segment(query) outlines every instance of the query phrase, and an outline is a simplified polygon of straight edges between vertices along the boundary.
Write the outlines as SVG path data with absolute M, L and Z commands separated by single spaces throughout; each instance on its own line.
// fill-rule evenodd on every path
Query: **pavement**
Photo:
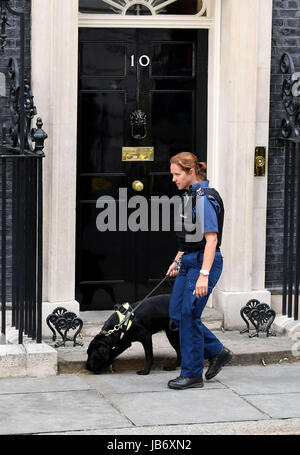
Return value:
M 241 366 L 225 366 L 216 378 L 206 382 L 202 389 L 190 389 L 183 391 L 170 390 L 167 386 L 167 381 L 174 377 L 174 372 L 153 371 L 147 376 L 139 376 L 132 372 L 97 375 L 66 374 L 43 378 L 20 378 L 0 380 L 0 435 L 104 435 L 109 436 L 178 435 L 216 435 L 283 434 L 300 435 L 300 363 L 288 364 Z
M 207 308 L 203 318 L 206 324 L 234 354 L 234 358 L 213 380 L 205 381 L 202 389 L 172 390 L 167 387 L 167 382 L 180 374 L 180 369 L 172 372 L 163 371 L 162 366 L 174 357 L 175 353 L 162 332 L 153 336 L 154 354 L 154 365 L 149 376 L 139 376 L 134 372 L 143 366 L 144 356 L 142 345 L 136 343 L 113 362 L 112 367 L 102 374 L 96 376 L 85 370 L 86 350 L 90 341 L 111 313 L 101 312 L 80 314 L 84 320 L 83 347 L 73 347 L 72 342 L 67 342 L 65 347 L 57 347 L 59 375 L 39 378 L 28 377 L 0 379 L 0 435 L 95 435 L 105 437 L 103 449 L 109 449 L 124 437 L 140 442 L 145 445 L 130 451 L 144 453 L 147 448 L 151 453 L 150 445 L 158 438 L 163 438 L 167 435 L 184 436 L 186 441 L 200 435 L 300 435 L 300 357 L 293 338 L 279 334 L 269 337 L 264 334 L 250 339 L 248 334 L 237 331 L 223 331 L 219 315 L 212 309 Z M 153 436 L 146 448 L 143 438 Z M 114 453 L 128 448 L 114 446 Z M 48 343 L 54 347 L 54 342 L 49 338 Z

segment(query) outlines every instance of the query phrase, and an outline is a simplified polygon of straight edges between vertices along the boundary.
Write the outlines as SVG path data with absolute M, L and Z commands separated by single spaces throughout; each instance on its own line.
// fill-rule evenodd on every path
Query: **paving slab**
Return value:
M 102 375 L 85 375 L 81 376 L 91 387 L 103 394 L 113 394 L 117 393 L 122 394 L 131 394 L 147 392 L 154 392 L 169 391 L 167 384 L 169 380 L 173 379 L 179 375 L 179 372 L 153 371 L 152 373 L 146 376 L 137 375 L 135 372 L 114 374 L 107 373 Z M 226 386 L 217 381 L 205 381 L 205 388 L 210 389 L 225 388 Z
M 294 364 L 270 365 L 264 367 L 263 365 L 255 366 L 226 367 L 221 370 L 217 377 L 219 381 L 240 395 L 246 396 L 253 394 L 259 395 L 262 394 L 273 394 L 298 393 L 300 394 L 300 366 L 299 362 Z
M 279 418 L 283 419 L 300 417 L 300 393 L 284 393 L 280 394 L 248 395 L 247 397 L 247 401 L 257 407 L 272 418 Z
M 55 392 L 69 391 L 92 390 L 92 387 L 87 382 L 82 380 L 79 376 L 73 375 L 60 375 L 58 376 L 53 376 L 45 378 L 35 378 L 34 380 L 31 378 L 0 379 L 0 395 L 7 394 L 21 394 L 32 393 Z
M 131 423 L 108 402 L 79 378 L 75 378 L 71 376 L 63 378 L 57 377 L 57 383 L 53 379 L 49 382 L 38 379 L 26 379 L 21 387 L 21 380 L 14 383 L 15 388 L 18 384 L 22 389 L 28 393 L 1 393 L 0 398 L 0 434 L 4 435 L 41 433 L 97 429 L 130 427 Z M 30 392 L 35 384 L 40 391 L 48 386 L 52 387 L 52 392 Z M 63 391 L 58 391 L 59 387 L 62 387 Z M 0 389 L 4 385 L 0 383 Z M 78 390 L 66 390 L 74 388 Z
M 133 394 L 106 394 L 107 399 L 136 426 L 176 424 L 176 425 L 185 424 L 233 421 L 254 420 L 259 420 L 269 418 L 265 414 L 228 389 L 190 389 L 183 391 L 148 392 Z
M 204 388 L 181 391 L 167 389 L 167 383 L 179 373 L 153 370 L 149 376 L 137 376 L 134 371 L 96 375 L 89 374 L 52 376 L 48 378 L 17 378 L 0 380 L 0 434 L 100 434 L 114 435 L 222 434 L 257 434 L 269 434 L 284 431 L 288 434 L 300 434 L 300 364 L 278 364 L 266 366 L 225 366 L 215 379 L 208 381 L 204 380 Z

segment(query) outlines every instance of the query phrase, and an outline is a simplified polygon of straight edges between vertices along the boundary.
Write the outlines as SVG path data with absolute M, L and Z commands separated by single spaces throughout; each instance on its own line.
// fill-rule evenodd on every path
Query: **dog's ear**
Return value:
M 88 354 L 92 351 L 96 349 L 99 343 L 103 340 L 104 337 L 105 336 L 100 333 L 101 334 L 96 335 L 91 341 L 88 347 L 87 352 Z
M 101 359 L 101 361 L 108 361 L 110 357 L 111 348 L 109 344 L 103 339 L 99 338 L 97 339 L 95 338 L 90 344 L 87 351 L 88 355 L 91 355 L 96 354 L 97 358 Z
M 95 340 L 93 339 L 90 343 L 87 350 L 87 354 L 88 354 L 92 353 L 90 352 L 95 349 Z
M 98 344 L 97 348 L 96 348 L 99 353 L 103 359 L 104 361 L 108 361 L 110 357 L 110 346 L 105 343 L 101 343 L 99 344 Z

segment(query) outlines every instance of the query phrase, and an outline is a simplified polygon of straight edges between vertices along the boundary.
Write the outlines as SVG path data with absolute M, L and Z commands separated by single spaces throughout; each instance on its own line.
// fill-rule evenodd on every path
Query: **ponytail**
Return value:
M 178 165 L 181 169 L 187 172 L 194 168 L 197 177 L 202 180 L 206 180 L 206 172 L 207 166 L 205 162 L 199 162 L 197 157 L 193 154 L 188 152 L 183 152 L 174 156 L 170 159 L 170 163 Z

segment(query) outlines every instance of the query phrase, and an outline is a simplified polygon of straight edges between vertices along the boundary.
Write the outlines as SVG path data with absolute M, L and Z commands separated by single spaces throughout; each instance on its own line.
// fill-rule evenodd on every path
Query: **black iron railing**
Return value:
M 295 72 L 294 62 L 290 54 L 286 53 L 281 56 L 281 71 L 286 77 L 283 82 L 282 91 L 282 98 L 286 113 L 286 117 L 282 121 L 280 142 L 283 148 L 285 164 L 284 171 L 285 175 L 284 194 L 284 218 L 283 253 L 282 288 L 282 314 L 294 319 L 299 320 L 299 298 L 300 264 L 300 73 Z
M 300 180 L 299 176 L 300 162 L 300 139 L 282 139 L 283 143 L 285 160 L 285 178 L 284 201 L 284 225 L 283 248 L 282 294 L 282 314 L 294 319 L 298 321 L 299 315 L 299 285 L 300 263 Z
M 8 100 L 11 117 L 10 125 L 2 125 L 2 139 L 0 145 L 0 159 L 1 227 L 1 255 L 0 259 L 1 273 L 1 330 L 2 338 L 6 336 L 7 320 L 7 309 L 11 310 L 11 325 L 19 330 L 18 342 L 22 345 L 24 333 L 41 344 L 42 338 L 42 239 L 43 217 L 43 175 L 44 142 L 47 136 L 42 127 L 42 120 L 38 117 L 35 128 L 31 129 L 31 122 L 37 113 L 35 108 L 31 91 L 29 78 L 25 71 L 25 16 L 23 12 L 17 12 L 11 9 L 8 0 L 0 0 L 1 21 L 0 50 L 0 58 L 6 52 L 7 37 L 6 30 L 9 23 L 9 15 L 16 16 L 20 22 L 20 58 L 10 57 L 7 70 L 9 86 Z

